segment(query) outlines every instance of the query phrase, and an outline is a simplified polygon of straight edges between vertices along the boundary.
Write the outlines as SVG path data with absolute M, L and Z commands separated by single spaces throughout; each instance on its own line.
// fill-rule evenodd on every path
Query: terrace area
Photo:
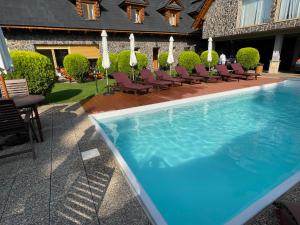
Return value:
M 256 81 L 222 82 L 215 84 L 206 84 L 178 87 L 163 91 L 156 91 L 150 94 L 135 96 L 118 92 L 111 97 L 96 96 L 85 101 L 81 104 L 65 104 L 45 105 L 39 108 L 45 140 L 41 143 L 36 144 L 37 159 L 33 160 L 30 154 L 0 160 L 0 225 L 31 224 L 47 224 L 51 225 L 58 224 L 88 224 L 93 225 L 99 224 L 116 225 L 120 224 L 143 225 L 151 224 L 136 195 L 131 189 L 109 149 L 102 138 L 88 118 L 88 114 L 113 110 L 196 96 L 223 91 L 277 82 L 281 79 L 267 78 L 262 77 Z M 273 207 L 271 205 L 248 224 L 278 224 Z M 281 198 L 291 201 L 300 201 L 300 185 L 298 185 Z M 81 153 L 95 148 L 99 151 L 100 156 L 87 160 L 83 160 Z M 16 146 L 16 150 L 25 146 Z

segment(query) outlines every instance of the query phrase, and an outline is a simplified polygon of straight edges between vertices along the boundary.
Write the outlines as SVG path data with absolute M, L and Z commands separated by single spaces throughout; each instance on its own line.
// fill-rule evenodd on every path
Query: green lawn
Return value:
M 50 94 L 49 93 L 46 97 L 46 102 L 49 103 L 65 103 L 78 102 L 93 96 L 96 94 L 96 85 L 95 81 L 90 81 L 92 82 L 78 83 L 56 83 Z M 102 94 L 105 92 L 106 88 L 106 80 L 98 80 L 98 90 L 99 90 L 98 94 Z M 109 80 L 110 84 L 115 83 L 115 81 L 113 80 Z

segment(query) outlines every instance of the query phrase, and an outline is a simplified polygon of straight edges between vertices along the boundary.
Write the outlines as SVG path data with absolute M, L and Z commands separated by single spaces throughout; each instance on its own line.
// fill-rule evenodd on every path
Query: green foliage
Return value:
M 209 64 L 207 60 L 208 52 L 209 51 L 206 51 L 202 52 L 200 56 L 201 61 L 201 65 L 202 63 L 207 69 L 209 66 Z M 212 67 L 218 64 L 219 58 L 219 56 L 217 52 L 213 50 L 212 51 L 212 62 L 210 64 L 211 68 Z
M 55 72 L 51 62 L 49 58 L 36 52 L 28 51 L 11 51 L 11 57 L 13 61 L 14 67 L 14 72 L 5 76 L 8 79 L 21 79 L 25 78 L 27 81 L 30 93 L 33 94 L 40 94 L 44 95 L 50 92 L 53 86 L 55 79 Z
M 163 68 L 168 68 L 169 66 L 167 62 L 168 56 L 168 52 L 161 52 L 159 55 L 158 59 L 160 67 Z
M 117 68 L 118 60 L 118 56 L 117 54 L 109 53 L 109 56 L 111 64 L 110 68 L 108 70 L 108 74 L 113 74 L 111 73 L 117 72 L 118 66 Z M 97 61 L 97 67 L 100 72 L 103 73 L 105 72 L 104 68 L 102 66 L 102 56 L 100 56 Z
M 179 65 L 185 67 L 190 73 L 194 71 L 195 65 L 196 65 L 201 63 L 199 55 L 193 51 L 182 51 L 179 55 L 179 60 L 178 58 L 179 64 Z
M 254 48 L 250 47 L 245 47 L 247 48 L 242 48 L 238 51 L 236 56 L 237 62 L 241 64 L 246 70 L 252 69 L 256 67 L 260 60 L 260 55 L 258 50 Z
M 132 69 L 130 65 L 129 66 L 130 58 L 130 51 L 128 50 L 124 50 L 119 53 L 118 60 L 118 71 L 127 73 L 128 74 L 132 74 Z M 142 53 L 137 52 L 136 55 L 137 61 L 138 63 L 136 67 L 135 68 L 135 74 L 137 74 L 143 69 L 147 67 L 148 63 L 148 59 L 146 55 Z
M 78 82 L 83 82 L 85 81 L 88 74 L 89 69 L 90 65 L 88 59 L 84 56 L 80 54 L 69 54 L 64 58 L 63 63 L 64 67 L 70 76 L 71 76 Z

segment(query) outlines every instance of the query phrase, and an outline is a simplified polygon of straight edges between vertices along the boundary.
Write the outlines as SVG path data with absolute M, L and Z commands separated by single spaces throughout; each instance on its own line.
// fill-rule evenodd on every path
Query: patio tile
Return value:
M 30 211 L 30 212 L 17 215 L 10 216 L 2 218 L 0 225 L 48 225 L 49 223 L 49 210 L 43 209 L 42 210 L 36 211 Z
M 69 225 L 97 225 L 99 224 L 97 216 L 92 199 L 90 194 L 85 195 L 71 194 L 72 193 L 63 198 L 50 204 L 50 225 L 62 225 L 60 224 Z
M 68 173 L 67 174 L 60 176 L 62 175 L 53 174 L 51 180 L 51 201 L 54 201 L 65 197 L 71 195 L 78 195 L 86 197 L 89 197 L 90 193 L 90 191 L 85 173 L 84 171 L 76 171 L 78 172 Z

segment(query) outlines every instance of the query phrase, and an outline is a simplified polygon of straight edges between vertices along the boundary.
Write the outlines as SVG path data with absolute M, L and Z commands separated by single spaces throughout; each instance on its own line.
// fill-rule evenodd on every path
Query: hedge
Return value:
M 217 52 L 213 50 L 212 51 L 212 62 L 209 64 L 208 60 L 207 62 L 208 51 L 206 51 L 202 52 L 200 56 L 201 64 L 203 64 L 207 69 L 209 66 L 210 65 L 212 67 L 218 64 L 219 58 L 219 56 Z
M 128 50 L 123 50 L 125 51 L 121 51 L 118 56 L 118 71 L 127 73 L 128 75 L 132 74 L 132 69 L 130 65 L 129 66 L 130 58 L 130 51 Z M 135 74 L 137 74 L 143 69 L 147 67 L 148 63 L 148 59 L 146 55 L 142 53 L 137 52 L 136 55 L 137 61 L 138 63 L 136 67 L 135 68 Z
M 118 68 L 118 56 L 117 54 L 109 53 L 110 62 L 111 64 L 109 69 L 108 70 L 108 74 L 113 74 L 111 73 L 117 72 Z M 102 73 L 105 73 L 105 69 L 102 66 L 102 56 L 100 56 L 97 61 L 97 66 L 98 70 Z
M 241 48 L 237 53 L 236 58 L 238 63 L 239 63 L 247 70 L 255 68 L 258 64 L 260 60 L 260 55 L 258 50 L 254 48 L 250 47 L 245 47 L 247 48 Z
M 84 56 L 80 54 L 70 54 L 64 57 L 63 63 L 64 67 L 69 75 L 73 77 L 77 82 L 83 82 L 86 80 L 90 66 L 88 59 Z
M 28 51 L 13 51 L 10 53 L 14 66 L 14 72 L 6 75 L 6 79 L 26 79 L 27 81 L 29 90 L 31 94 L 38 94 L 45 95 L 50 92 L 54 84 L 55 80 L 55 71 L 53 66 L 49 58 L 43 55 L 36 52 Z
M 159 55 L 158 59 L 160 67 L 162 68 L 166 68 L 165 69 L 169 67 L 168 63 L 167 62 L 168 56 L 168 52 L 161 52 Z
M 201 61 L 199 55 L 193 51 L 182 51 L 179 55 L 179 60 L 178 58 L 179 65 L 185 67 L 190 73 L 194 70 L 195 66 L 196 65 L 201 63 Z

